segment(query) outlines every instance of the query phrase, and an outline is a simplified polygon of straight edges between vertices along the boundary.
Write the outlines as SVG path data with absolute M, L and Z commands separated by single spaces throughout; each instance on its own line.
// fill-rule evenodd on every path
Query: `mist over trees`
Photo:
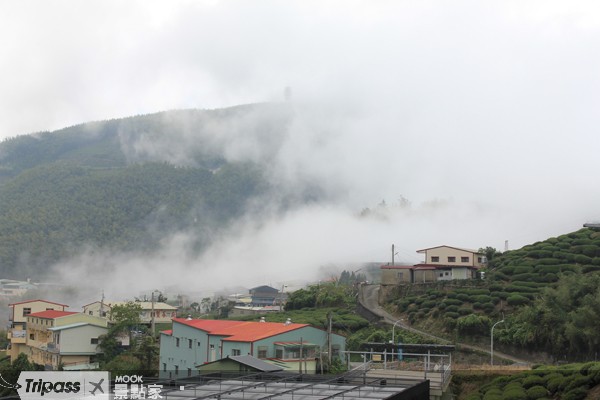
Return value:
M 210 111 L 192 110 L 175 111 L 80 125 L 54 132 L 47 132 L 8 139 L 0 143 L 0 271 L 4 277 L 38 279 L 51 264 L 87 249 L 101 248 L 116 251 L 152 252 L 164 237 L 177 232 L 187 232 L 195 238 L 189 252 L 198 254 L 233 220 L 251 211 L 258 212 L 266 202 L 260 200 L 273 190 L 268 180 L 268 159 L 284 135 L 289 116 L 289 110 L 265 104 Z M 261 147 L 250 156 L 243 156 L 247 151 L 236 150 L 236 146 Z M 270 197 L 283 199 L 283 206 L 293 204 L 293 199 L 279 195 Z

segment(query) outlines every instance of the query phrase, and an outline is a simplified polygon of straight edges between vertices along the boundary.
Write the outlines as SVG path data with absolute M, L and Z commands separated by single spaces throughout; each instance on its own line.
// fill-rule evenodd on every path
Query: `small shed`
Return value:
M 200 373 L 205 372 L 275 372 L 284 370 L 282 368 L 270 363 L 261 360 L 250 355 L 241 355 L 239 356 L 228 356 L 222 359 L 200 365 L 196 367 Z

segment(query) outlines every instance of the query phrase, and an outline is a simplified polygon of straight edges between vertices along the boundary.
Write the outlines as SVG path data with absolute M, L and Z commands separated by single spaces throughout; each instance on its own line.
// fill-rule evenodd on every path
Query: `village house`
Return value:
M 199 366 L 231 356 L 249 355 L 287 370 L 299 371 L 301 367 L 304 372 L 315 373 L 317 365 L 317 359 L 331 347 L 332 358 L 337 358 L 345 349 L 345 337 L 332 333 L 328 344 L 328 332 L 305 324 L 262 322 L 219 320 L 210 320 L 175 318 L 173 322 L 172 330 L 161 332 L 160 345 L 160 378 L 174 379 L 197 375 Z
M 384 285 L 393 285 L 415 283 L 429 283 L 438 281 L 471 279 L 476 278 L 477 271 L 485 266 L 487 262 L 485 255 L 475 250 L 466 249 L 443 245 L 426 249 L 418 250 L 417 253 L 426 255 L 423 262 L 415 265 L 387 265 L 381 266 L 382 273 L 381 282 Z
M 82 313 L 56 310 L 48 310 L 32 313 L 27 316 L 27 335 L 25 345 L 21 351 L 28 356 L 29 361 L 44 366 L 46 370 L 72 369 L 81 370 L 98 368 L 97 357 L 101 352 L 98 346 L 100 336 L 108 332 L 106 319 L 87 315 Z
M 152 319 L 154 315 L 154 323 L 170 323 L 172 318 L 176 318 L 177 307 L 161 302 L 149 302 L 144 301 L 140 302 L 134 302 L 142 308 L 140 315 L 141 323 L 148 325 L 152 323 Z M 117 302 L 97 301 L 83 306 L 83 313 L 87 315 L 105 318 L 109 318 L 110 322 L 110 311 L 113 306 L 118 305 L 124 305 L 128 302 Z
M 21 353 L 26 345 L 27 337 L 27 318 L 30 314 L 48 310 L 53 310 L 64 311 L 67 305 L 39 299 L 35 299 L 9 304 L 9 320 L 7 337 L 10 342 L 10 348 L 9 353 L 11 358 L 11 362 L 15 360 L 17 356 Z
M 280 304 L 285 300 L 284 293 L 275 288 L 269 286 L 263 285 L 250 289 L 249 293 L 251 297 L 251 305 L 256 307 L 265 306 L 270 306 Z

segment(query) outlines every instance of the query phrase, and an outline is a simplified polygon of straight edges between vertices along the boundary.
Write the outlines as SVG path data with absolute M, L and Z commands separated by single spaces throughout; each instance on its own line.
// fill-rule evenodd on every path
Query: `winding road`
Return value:
M 372 285 L 361 285 L 360 292 L 358 297 L 359 301 L 362 306 L 381 318 L 382 321 L 391 325 L 396 324 L 396 327 L 427 337 L 434 339 L 445 344 L 453 344 L 457 347 L 490 354 L 490 349 L 463 343 L 453 342 L 449 340 L 412 327 L 402 322 L 398 322 L 398 318 L 384 310 L 379 304 L 378 297 L 380 286 L 371 284 Z M 500 358 L 509 360 L 515 363 L 528 364 L 531 362 L 494 350 L 494 356 Z

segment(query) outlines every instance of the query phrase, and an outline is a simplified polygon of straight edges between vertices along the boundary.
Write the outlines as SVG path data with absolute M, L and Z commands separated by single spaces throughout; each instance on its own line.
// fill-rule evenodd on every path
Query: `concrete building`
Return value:
M 139 304 L 142 309 L 140 316 L 142 324 L 150 324 L 152 321 L 152 317 L 154 314 L 154 321 L 156 324 L 163 323 L 170 323 L 172 319 L 176 317 L 177 308 L 168 304 L 160 302 L 135 302 L 135 304 Z M 94 302 L 83 306 L 83 313 L 87 315 L 99 317 L 110 318 L 110 311 L 114 305 L 124 305 L 128 302 L 106 302 L 96 301 Z
M 250 289 L 249 292 L 251 296 L 251 306 L 267 306 L 279 304 L 282 302 L 283 297 L 283 293 L 280 293 L 279 290 L 269 286 L 263 285 Z
M 27 318 L 30 314 L 48 310 L 53 310 L 64 311 L 67 305 L 39 299 L 35 299 L 9 304 L 9 320 L 7 337 L 10 342 L 10 348 L 9 353 L 11 358 L 11 362 L 15 360 L 19 353 L 23 352 L 27 339 Z
M 438 281 L 472 279 L 476 277 L 476 272 L 481 268 L 485 266 L 487 262 L 485 255 L 473 250 L 454 247 L 444 245 L 420 250 L 416 252 L 425 255 L 425 259 L 422 263 L 410 266 L 408 265 L 386 265 L 381 267 L 382 272 L 381 283 L 385 285 L 389 285 L 415 283 L 429 283 Z
M 198 366 L 203 364 L 221 359 L 229 355 L 234 356 L 249 355 L 291 371 L 302 371 L 312 373 L 316 372 L 317 360 L 331 345 L 332 357 L 338 357 L 345 349 L 345 337 L 331 333 L 331 342 L 328 344 L 328 334 L 324 331 L 305 324 L 238 321 L 220 320 L 200 320 L 177 318 L 173 320 L 173 330 L 161 332 L 160 345 L 160 369 L 159 374 L 160 378 L 176 379 L 196 375 Z
M 87 315 L 82 313 L 53 310 L 47 310 L 27 315 L 27 336 L 25 345 L 22 350 L 31 362 L 45 366 L 46 370 L 71 369 L 94 369 L 98 367 L 96 358 L 101 353 L 98 347 L 99 337 L 108 331 L 106 319 Z

